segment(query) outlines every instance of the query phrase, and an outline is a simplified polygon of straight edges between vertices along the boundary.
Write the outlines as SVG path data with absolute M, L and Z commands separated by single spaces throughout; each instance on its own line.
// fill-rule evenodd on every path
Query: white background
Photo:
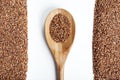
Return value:
M 64 80 L 93 80 L 92 58 L 92 40 L 93 22 L 94 10 L 95 0 L 27 0 L 28 12 L 28 54 L 29 60 L 28 65 L 27 80 L 56 80 L 56 74 L 54 62 L 50 51 L 49 50 L 46 43 L 44 33 L 44 24 L 46 17 L 51 10 L 58 8 L 63 8 L 67 10 L 73 15 L 76 25 L 76 32 L 74 42 L 72 46 L 69 54 L 66 61 L 65 65 L 64 76 Z

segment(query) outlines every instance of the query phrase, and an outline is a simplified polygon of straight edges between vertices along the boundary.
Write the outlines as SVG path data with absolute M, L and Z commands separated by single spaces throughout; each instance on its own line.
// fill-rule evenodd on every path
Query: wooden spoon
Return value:
M 63 9 L 58 8 L 58 9 L 53 10 L 48 16 L 45 23 L 45 34 L 46 40 L 51 51 L 56 64 L 57 72 L 57 80 L 64 80 L 64 64 L 66 60 L 68 54 L 74 39 L 75 33 L 75 25 L 72 15 L 67 11 Z M 51 21 L 56 14 L 60 14 L 59 13 L 67 17 L 69 21 L 71 24 L 71 32 L 69 38 L 67 39 L 63 42 L 57 42 L 53 40 L 50 34 L 50 25 Z

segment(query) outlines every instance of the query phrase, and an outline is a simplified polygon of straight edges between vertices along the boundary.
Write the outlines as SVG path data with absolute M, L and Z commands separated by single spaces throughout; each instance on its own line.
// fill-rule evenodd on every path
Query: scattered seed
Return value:
M 93 40 L 93 59 L 94 75 L 94 80 L 120 80 L 120 1 L 118 0 L 96 0 L 95 12 L 94 23 Z
M 0 0 L 0 80 L 26 80 L 27 63 L 27 31 L 27 13 L 26 4 L 26 0 Z M 22 14 L 19 14 L 20 13 Z

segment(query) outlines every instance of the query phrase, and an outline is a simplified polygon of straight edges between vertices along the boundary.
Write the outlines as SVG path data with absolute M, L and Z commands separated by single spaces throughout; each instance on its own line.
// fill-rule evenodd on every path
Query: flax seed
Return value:
M 71 31 L 71 25 L 67 17 L 59 13 L 60 14 L 56 14 L 53 18 L 50 24 L 50 34 L 53 40 L 57 42 L 63 42 L 67 39 L 69 38 Z
M 93 59 L 94 75 L 94 80 L 120 80 L 120 0 L 96 0 L 95 10 L 94 23 L 93 40 Z
M 27 13 L 26 4 L 26 0 L 0 0 L 0 80 L 26 80 L 27 63 Z

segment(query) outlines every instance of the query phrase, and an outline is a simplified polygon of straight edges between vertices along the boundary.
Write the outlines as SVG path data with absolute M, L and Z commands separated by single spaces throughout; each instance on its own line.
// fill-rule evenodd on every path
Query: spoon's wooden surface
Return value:
M 63 9 L 58 8 L 58 9 L 53 10 L 48 16 L 45 23 L 45 34 L 46 40 L 51 51 L 55 61 L 57 69 L 57 77 L 58 79 L 56 80 L 64 80 L 64 64 L 66 60 L 68 54 L 71 46 L 73 42 L 75 34 L 75 25 L 72 15 L 70 13 Z M 52 39 L 49 31 L 50 23 L 53 18 L 56 14 L 60 14 L 59 13 L 67 17 L 70 22 L 72 26 L 71 27 L 71 34 L 69 38 L 64 42 L 56 42 Z

